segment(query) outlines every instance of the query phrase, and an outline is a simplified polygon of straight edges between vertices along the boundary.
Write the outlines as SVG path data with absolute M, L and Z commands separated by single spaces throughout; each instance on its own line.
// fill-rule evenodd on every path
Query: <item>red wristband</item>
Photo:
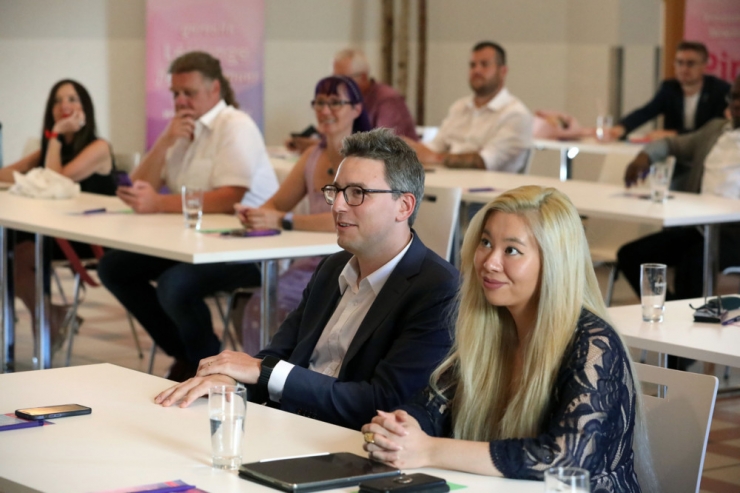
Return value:
M 57 133 L 52 131 L 47 129 L 47 130 L 44 131 L 44 135 L 47 140 L 49 140 L 57 138 L 60 135 Z

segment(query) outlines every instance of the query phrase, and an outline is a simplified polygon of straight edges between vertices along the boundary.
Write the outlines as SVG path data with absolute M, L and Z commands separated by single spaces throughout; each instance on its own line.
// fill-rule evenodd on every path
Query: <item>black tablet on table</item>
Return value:
M 334 453 L 302 457 L 270 460 L 243 464 L 239 470 L 240 477 L 260 483 L 283 491 L 294 492 L 307 492 L 352 486 L 366 480 L 390 476 L 399 475 L 401 471 L 394 468 L 351 453 Z

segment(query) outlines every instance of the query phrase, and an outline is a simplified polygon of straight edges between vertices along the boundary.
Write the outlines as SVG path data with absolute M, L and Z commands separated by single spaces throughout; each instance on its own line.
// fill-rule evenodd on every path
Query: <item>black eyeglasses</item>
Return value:
M 363 203 L 366 194 L 381 193 L 393 193 L 397 194 L 410 193 L 405 191 L 397 190 L 389 190 L 365 189 L 359 186 L 352 185 L 342 188 L 332 185 L 326 185 L 320 189 L 324 194 L 325 200 L 329 205 L 333 205 L 336 199 L 338 192 L 342 192 L 346 203 L 351 206 L 358 206 Z
M 728 105 L 732 103 L 735 100 L 740 100 L 740 92 L 732 92 L 727 95 L 725 99 Z
M 311 100 L 311 107 L 315 110 L 322 110 L 323 108 L 328 106 L 332 110 L 338 110 L 344 105 L 350 105 L 354 104 L 350 101 L 344 100 Z
M 692 68 L 702 63 L 701 61 L 676 59 L 674 62 L 676 66 L 685 66 L 688 68 Z

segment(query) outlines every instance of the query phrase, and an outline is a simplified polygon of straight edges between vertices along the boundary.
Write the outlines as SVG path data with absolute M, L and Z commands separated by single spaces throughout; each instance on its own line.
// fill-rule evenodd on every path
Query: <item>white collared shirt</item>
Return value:
M 691 96 L 684 96 L 684 128 L 687 130 L 694 130 L 695 117 L 698 106 L 698 104 L 701 94 L 701 90 L 695 94 Z
M 740 129 L 732 129 L 731 124 L 728 122 L 723 132 L 705 159 L 701 193 L 712 194 L 729 198 L 740 199 Z
M 502 88 L 496 96 L 484 106 L 477 108 L 472 96 L 460 99 L 452 105 L 435 138 L 426 146 L 438 153 L 445 152 L 455 154 L 477 152 L 481 155 L 487 170 L 495 171 L 520 172 L 525 168 L 528 151 L 532 146 L 532 134 L 533 118 L 526 106 L 517 98 L 509 93 L 506 88 Z
M 345 356 L 350 345 L 373 303 L 395 268 L 407 252 L 413 240 L 413 236 L 403 250 L 388 262 L 358 282 L 360 273 L 357 259 L 353 256 L 345 266 L 338 279 L 341 296 L 339 303 L 324 329 L 314 349 L 309 362 L 309 369 L 336 378 L 339 374 Z M 285 361 L 281 361 L 275 366 L 268 382 L 268 390 L 271 401 L 280 402 L 284 386 L 288 376 L 294 365 Z
M 278 185 L 276 175 L 267 155 L 262 135 L 253 120 L 245 113 L 228 105 L 222 100 L 196 121 L 193 141 L 181 138 L 167 151 L 166 162 L 163 174 L 165 183 L 172 193 L 178 193 L 183 185 L 200 187 L 207 191 L 226 186 L 240 186 L 249 189 L 242 200 L 245 205 L 257 207 L 261 205 L 277 191 Z

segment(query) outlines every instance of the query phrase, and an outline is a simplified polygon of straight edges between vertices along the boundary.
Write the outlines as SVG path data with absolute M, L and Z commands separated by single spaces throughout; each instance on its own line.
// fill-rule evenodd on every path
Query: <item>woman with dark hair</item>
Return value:
M 45 110 L 40 149 L 15 163 L 0 170 L 0 181 L 14 182 L 13 171 L 25 173 L 39 166 L 52 170 L 80 184 L 82 191 L 114 196 L 116 189 L 113 162 L 110 145 L 103 139 L 97 137 L 93 103 L 87 90 L 77 81 L 66 79 L 56 83 L 50 91 Z M 33 235 L 16 231 L 14 253 L 15 287 L 16 293 L 33 315 L 35 298 L 34 268 L 35 270 Z M 68 308 L 52 304 L 50 315 L 52 348 L 59 348 L 65 336 L 59 332 Z M 92 257 L 89 246 L 72 242 L 74 248 L 81 256 Z M 55 258 L 65 258 L 60 250 L 54 252 Z
M 319 81 L 316 86 L 314 99 L 310 103 L 316 114 L 317 128 L 323 137 L 320 142 L 306 149 L 276 193 L 261 208 L 250 208 L 235 204 L 238 217 L 247 229 L 279 229 L 334 232 L 335 228 L 330 207 L 326 202 L 320 188 L 332 183 L 342 158 L 340 152 L 343 139 L 353 133 L 371 130 L 371 125 L 364 109 L 360 90 L 351 78 L 342 76 L 330 76 Z M 312 257 L 295 261 L 288 272 L 282 275 L 279 282 L 279 321 L 298 306 L 302 292 L 322 257 Z M 258 349 L 260 296 L 254 295 L 246 307 L 243 329 L 245 353 L 256 353 Z M 309 214 L 294 214 L 290 212 L 304 197 L 308 197 Z

